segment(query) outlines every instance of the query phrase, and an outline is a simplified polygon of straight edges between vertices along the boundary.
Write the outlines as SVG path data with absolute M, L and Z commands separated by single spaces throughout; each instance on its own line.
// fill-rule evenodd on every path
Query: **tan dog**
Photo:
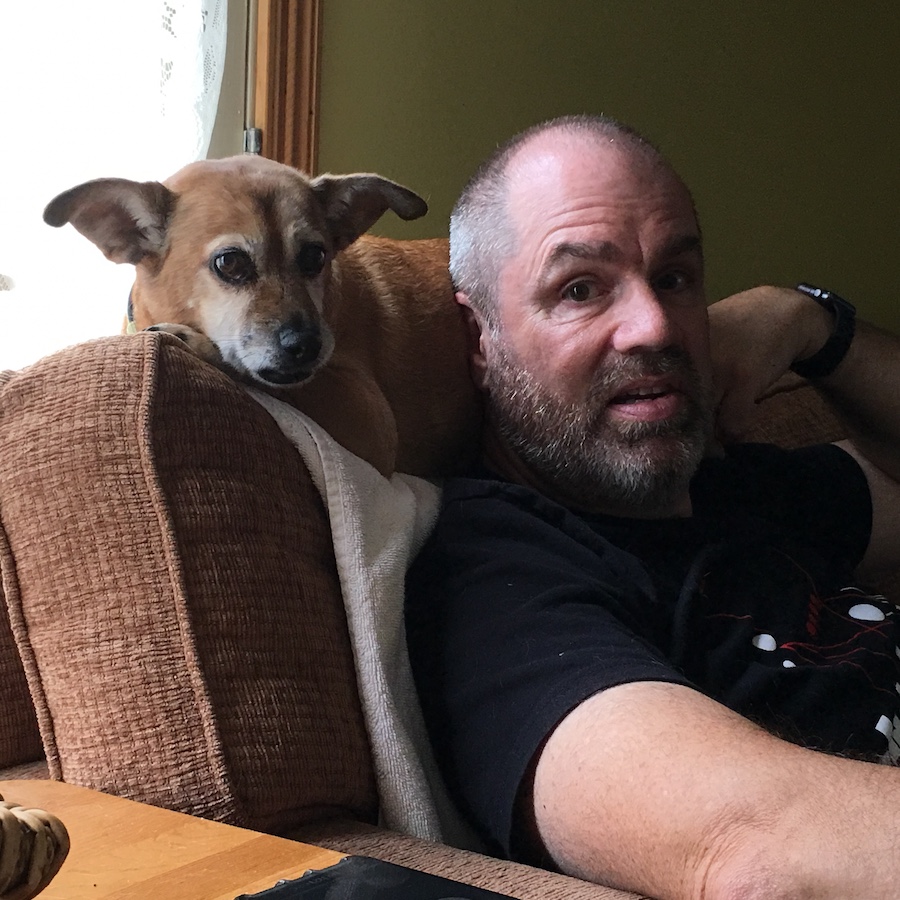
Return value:
M 203 358 L 305 411 L 342 444 L 387 474 L 397 469 L 418 474 L 438 474 L 456 469 L 465 450 L 475 446 L 479 404 L 467 370 L 464 328 L 447 274 L 447 240 L 399 241 L 367 237 L 356 240 L 389 208 L 406 220 L 425 214 L 426 202 L 406 188 L 371 173 L 309 178 L 299 171 L 261 157 L 249 155 L 190 164 L 163 183 L 102 179 L 76 186 L 50 201 L 43 215 L 47 223 L 57 227 L 69 222 L 114 261 L 135 264 L 136 278 L 131 297 L 136 328 L 175 332 Z

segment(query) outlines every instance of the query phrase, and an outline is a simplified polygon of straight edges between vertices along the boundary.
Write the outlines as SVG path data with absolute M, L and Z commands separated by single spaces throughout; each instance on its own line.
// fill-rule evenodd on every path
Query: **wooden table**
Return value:
M 178 813 L 50 780 L 0 781 L 0 792 L 6 800 L 28 807 L 38 807 L 56 815 L 65 824 L 71 839 L 71 850 L 59 873 L 40 895 L 39 900 L 148 900 L 155 897 L 170 900 L 230 900 L 240 893 L 260 891 L 273 886 L 279 878 L 296 878 L 309 869 L 331 866 L 343 857 L 340 853 Z

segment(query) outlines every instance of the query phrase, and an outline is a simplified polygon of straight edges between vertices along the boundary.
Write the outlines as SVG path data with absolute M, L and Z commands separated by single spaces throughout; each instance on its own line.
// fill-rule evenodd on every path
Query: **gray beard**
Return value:
M 685 493 L 710 440 L 713 420 L 710 392 L 685 352 L 677 348 L 616 356 L 596 374 L 585 405 L 566 404 L 548 390 L 510 355 L 501 339 L 495 344 L 496 356 L 486 378 L 489 411 L 501 437 L 531 469 L 579 507 L 641 517 L 664 516 Z M 677 374 L 684 386 L 687 403 L 676 418 L 654 422 L 624 422 L 607 420 L 607 404 L 627 383 L 643 376 Z

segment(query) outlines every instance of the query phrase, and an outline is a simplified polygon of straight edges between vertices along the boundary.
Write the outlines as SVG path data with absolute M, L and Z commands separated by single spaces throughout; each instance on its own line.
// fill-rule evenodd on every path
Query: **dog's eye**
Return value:
M 256 280 L 257 274 L 256 268 L 249 254 L 243 250 L 231 248 L 220 251 L 211 259 L 211 269 L 220 279 L 229 284 L 236 285 L 243 285 L 248 284 Z
M 324 267 L 326 258 L 326 252 L 322 245 L 314 243 L 308 243 L 301 246 L 297 254 L 296 261 L 301 273 L 305 276 L 310 277 L 314 277 L 320 274 Z

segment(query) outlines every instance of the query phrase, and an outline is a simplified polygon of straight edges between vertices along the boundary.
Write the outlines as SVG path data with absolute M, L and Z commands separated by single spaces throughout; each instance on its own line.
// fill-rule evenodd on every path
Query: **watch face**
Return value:
M 808 283 L 801 283 L 796 285 L 795 289 L 806 294 L 836 314 L 838 307 L 843 307 L 844 310 L 855 312 L 855 307 L 848 301 L 839 295 L 829 290 L 816 287 Z
M 795 289 L 817 299 L 824 293 L 826 292 L 808 283 L 800 283 L 796 285 Z

